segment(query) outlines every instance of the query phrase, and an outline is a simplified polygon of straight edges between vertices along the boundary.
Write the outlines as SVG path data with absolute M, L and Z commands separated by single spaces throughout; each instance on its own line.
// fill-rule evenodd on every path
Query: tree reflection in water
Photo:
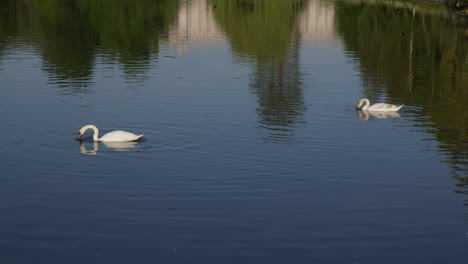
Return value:
M 335 6 L 336 28 L 343 41 L 348 54 L 358 61 L 363 83 L 363 96 L 376 99 L 382 96 L 395 100 L 391 103 L 419 106 L 405 111 L 415 116 L 413 125 L 434 136 L 433 139 L 438 141 L 438 150 L 446 157 L 441 161 L 451 164 L 453 174 L 459 188 L 456 192 L 468 194 L 468 124 L 468 91 L 467 87 L 468 79 L 468 19 L 445 11 L 440 7 L 409 2 L 397 1 L 393 3 L 378 3 L 370 1 L 336 1 Z
M 123 70 L 123 76 L 127 81 L 142 80 L 149 76 L 147 73 L 150 68 L 151 61 L 159 52 L 159 39 L 165 36 L 169 26 L 178 8 L 178 0 L 134 0 L 114 1 L 74 0 L 56 1 L 52 0 L 38 1 L 23 1 L 7 0 L 0 2 L 0 12 L 4 21 L 0 25 L 0 40 L 18 36 L 24 41 L 34 41 L 33 45 L 42 58 L 43 65 L 42 69 L 49 73 L 49 79 L 50 83 L 60 88 L 63 93 L 78 93 L 87 92 L 87 87 L 93 82 L 95 67 L 99 60 L 111 67 L 115 65 Z M 0 57 L 3 50 L 0 44 Z M 36 44 L 35 38 L 41 38 Z
M 214 10 L 217 21 L 221 27 L 230 38 L 231 45 L 237 57 L 253 66 L 250 85 L 252 92 L 258 96 L 258 102 L 259 128 L 268 131 L 264 140 L 277 143 L 288 143 L 294 139 L 294 125 L 302 121 L 302 116 L 305 110 L 299 61 L 299 45 L 300 39 L 298 27 L 298 14 L 306 5 L 306 1 L 294 0 L 296 1 L 264 0 L 257 1 L 239 0 L 237 1 L 211 1 L 218 7 Z

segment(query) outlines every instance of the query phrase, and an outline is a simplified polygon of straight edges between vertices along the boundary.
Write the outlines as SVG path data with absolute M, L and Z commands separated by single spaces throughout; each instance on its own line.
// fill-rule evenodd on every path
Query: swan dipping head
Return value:
M 358 110 L 366 110 L 370 111 L 387 112 L 392 112 L 400 110 L 404 105 L 397 106 L 395 105 L 383 103 L 378 103 L 371 105 L 370 101 L 366 98 L 363 98 L 357 103 L 356 108 Z
M 94 135 L 98 136 L 99 131 L 96 126 L 92 125 L 88 125 L 84 126 L 80 129 L 78 134 L 80 139 L 81 139 L 86 131 L 86 130 L 91 129 L 95 130 L 94 131 Z
M 138 135 L 134 134 L 130 132 L 119 130 L 113 131 L 106 134 L 99 138 L 99 131 L 97 127 L 93 125 L 87 125 L 82 127 L 79 131 L 79 138 L 81 139 L 83 135 L 88 129 L 92 129 L 94 131 L 93 138 L 94 141 L 120 142 L 132 141 L 136 141 L 140 139 L 143 135 L 144 134 Z

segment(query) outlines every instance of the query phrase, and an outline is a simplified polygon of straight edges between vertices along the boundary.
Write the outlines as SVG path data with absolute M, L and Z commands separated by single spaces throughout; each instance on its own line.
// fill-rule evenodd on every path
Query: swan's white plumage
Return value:
M 118 130 L 110 132 L 104 135 L 100 138 L 99 137 L 99 131 L 97 127 L 93 125 L 86 125 L 80 129 L 79 133 L 80 139 L 87 129 L 91 129 L 94 131 L 93 138 L 94 141 L 99 141 L 116 142 L 135 141 L 140 139 L 143 135 L 144 134 L 138 135 L 136 135 L 132 133 L 126 131 Z
M 404 105 L 397 106 L 395 105 L 383 103 L 378 103 L 371 105 L 369 99 L 365 98 L 362 98 L 358 103 L 356 107 L 358 109 L 372 111 L 391 112 L 400 110 Z M 364 105 L 364 106 L 361 105 L 365 104 Z

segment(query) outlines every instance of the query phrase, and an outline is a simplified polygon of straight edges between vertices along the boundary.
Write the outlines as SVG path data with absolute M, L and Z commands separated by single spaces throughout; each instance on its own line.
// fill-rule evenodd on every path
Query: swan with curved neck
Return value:
M 376 111 L 391 112 L 400 110 L 404 105 L 397 106 L 395 105 L 383 103 L 378 103 L 371 105 L 370 101 L 366 98 L 362 98 L 358 103 L 356 106 L 356 110 L 357 109 L 372 111 Z
M 99 138 L 99 131 L 97 127 L 93 125 L 87 125 L 83 127 L 82 127 L 79 132 L 79 137 L 81 138 L 86 131 L 86 130 L 91 129 L 94 131 L 93 138 L 94 141 L 111 141 L 116 142 L 131 141 L 135 141 L 140 139 L 143 135 L 144 134 L 138 135 L 136 135 L 132 133 L 125 131 L 118 130 L 110 132 L 106 134 Z

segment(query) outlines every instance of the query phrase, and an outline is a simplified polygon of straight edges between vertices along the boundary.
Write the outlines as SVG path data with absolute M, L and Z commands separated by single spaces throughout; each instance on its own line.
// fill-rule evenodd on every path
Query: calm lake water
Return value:
M 464 263 L 468 256 L 468 20 L 436 5 L 399 2 L 384 4 L 362 1 L 279 0 L 107 1 L 83 0 L 47 1 L 0 1 L 0 133 L 1 137 L 0 212 L 0 250 L 2 263 Z M 80 143 L 77 131 L 86 124 L 96 124 L 102 132 L 121 129 L 144 135 L 142 142 L 124 144 L 94 143 L 90 130 Z M 398 114 L 385 115 L 355 111 L 354 106 L 362 96 L 374 101 L 406 105 Z

